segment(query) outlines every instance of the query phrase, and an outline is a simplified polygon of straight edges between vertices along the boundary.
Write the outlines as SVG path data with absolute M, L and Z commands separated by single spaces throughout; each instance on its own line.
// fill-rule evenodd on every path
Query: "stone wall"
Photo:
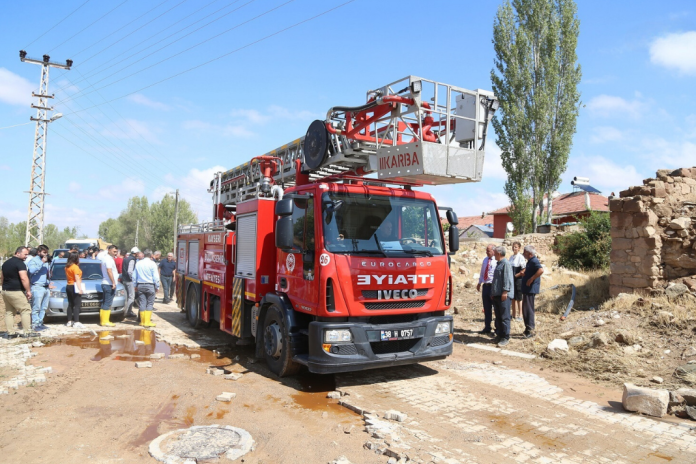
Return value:
M 663 289 L 670 280 L 696 274 L 696 167 L 673 170 L 659 170 L 655 179 L 645 179 L 642 186 L 635 186 L 619 193 L 621 197 L 610 200 L 612 248 L 611 260 L 610 291 L 613 297 L 620 293 L 645 293 Z
M 551 233 L 545 234 L 538 233 L 519 235 L 504 239 L 503 245 L 507 247 L 508 251 L 510 257 L 512 253 L 512 242 L 519 241 L 523 246 L 531 245 L 535 248 L 538 254 L 544 256 L 551 254 L 553 252 L 553 248 L 556 243 L 556 237 L 563 234 L 555 231 Z

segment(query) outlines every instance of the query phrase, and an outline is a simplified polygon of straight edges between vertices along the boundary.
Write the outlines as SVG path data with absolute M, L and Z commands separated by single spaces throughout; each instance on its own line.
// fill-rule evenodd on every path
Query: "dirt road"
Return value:
M 45 382 L 31 382 L 0 396 L 3 419 L 0 424 L 1 461 L 13 463 L 152 463 L 147 444 L 162 433 L 192 425 L 227 424 L 247 430 L 256 442 L 256 449 L 242 458 L 248 463 L 327 463 L 344 454 L 352 463 L 385 463 L 389 459 L 449 463 L 525 462 L 542 463 L 681 463 L 696 462 L 696 435 L 687 424 L 679 424 L 623 413 L 620 404 L 621 392 L 602 388 L 576 376 L 548 372 L 542 360 L 525 360 L 456 345 L 455 355 L 445 361 L 423 365 L 334 376 L 301 375 L 294 378 L 277 380 L 262 362 L 253 362 L 250 347 L 228 347 L 232 339 L 216 330 L 191 331 L 175 307 L 160 305 L 153 318 L 159 326 L 153 335 L 126 321 L 105 335 L 93 320 L 85 320 L 88 330 L 81 332 L 55 325 L 48 334 L 55 343 L 23 351 L 38 353 L 25 362 L 38 368 L 51 366 Z M 383 415 L 388 409 L 407 414 L 403 423 L 361 416 L 325 396 L 336 388 L 347 394 L 341 399 L 352 407 Z M 243 375 L 237 381 L 205 373 L 212 366 Z M 18 375 L 20 371 L 6 363 L 0 370 L 3 382 Z M 237 393 L 230 403 L 217 402 L 215 397 L 224 391 Z M 0 360 L 6 360 L 14 348 L 2 341 Z M 151 360 L 152 368 L 135 368 L 135 361 Z M 149 360 L 152 353 L 163 353 L 163 358 Z

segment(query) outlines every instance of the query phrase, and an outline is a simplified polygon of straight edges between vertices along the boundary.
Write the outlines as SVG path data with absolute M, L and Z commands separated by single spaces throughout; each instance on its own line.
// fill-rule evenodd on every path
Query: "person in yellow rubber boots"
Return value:
M 118 249 L 115 245 L 110 245 L 105 253 L 100 255 L 102 274 L 103 278 L 102 282 L 103 300 L 100 312 L 100 326 L 112 327 L 116 324 L 110 323 L 110 318 L 111 308 L 116 290 L 117 282 L 119 275 L 114 258 L 118 254 Z
M 152 251 L 147 248 L 144 252 L 144 258 L 136 263 L 134 275 L 135 291 L 138 296 L 139 302 L 140 325 L 144 327 L 155 327 L 155 324 L 151 322 L 152 311 L 154 306 L 155 295 L 160 286 L 159 270 L 152 258 Z

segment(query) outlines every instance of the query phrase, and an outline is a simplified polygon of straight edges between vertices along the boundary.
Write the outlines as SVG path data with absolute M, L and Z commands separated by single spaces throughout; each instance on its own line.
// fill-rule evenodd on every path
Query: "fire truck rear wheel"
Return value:
M 264 352 L 265 358 L 270 370 L 279 377 L 283 377 L 293 375 L 297 373 L 301 366 L 292 361 L 292 352 L 287 328 L 282 310 L 277 305 L 273 305 L 267 309 L 264 324 Z
M 186 312 L 187 318 L 191 327 L 198 329 L 203 327 L 205 323 L 202 320 L 200 316 L 200 300 L 197 289 L 192 285 L 187 293 Z

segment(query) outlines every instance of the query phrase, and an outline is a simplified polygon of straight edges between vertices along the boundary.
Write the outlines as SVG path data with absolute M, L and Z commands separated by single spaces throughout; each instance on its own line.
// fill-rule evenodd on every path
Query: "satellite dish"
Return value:
M 507 222 L 506 226 L 506 230 L 509 232 L 513 232 L 514 228 L 514 226 L 512 222 Z

